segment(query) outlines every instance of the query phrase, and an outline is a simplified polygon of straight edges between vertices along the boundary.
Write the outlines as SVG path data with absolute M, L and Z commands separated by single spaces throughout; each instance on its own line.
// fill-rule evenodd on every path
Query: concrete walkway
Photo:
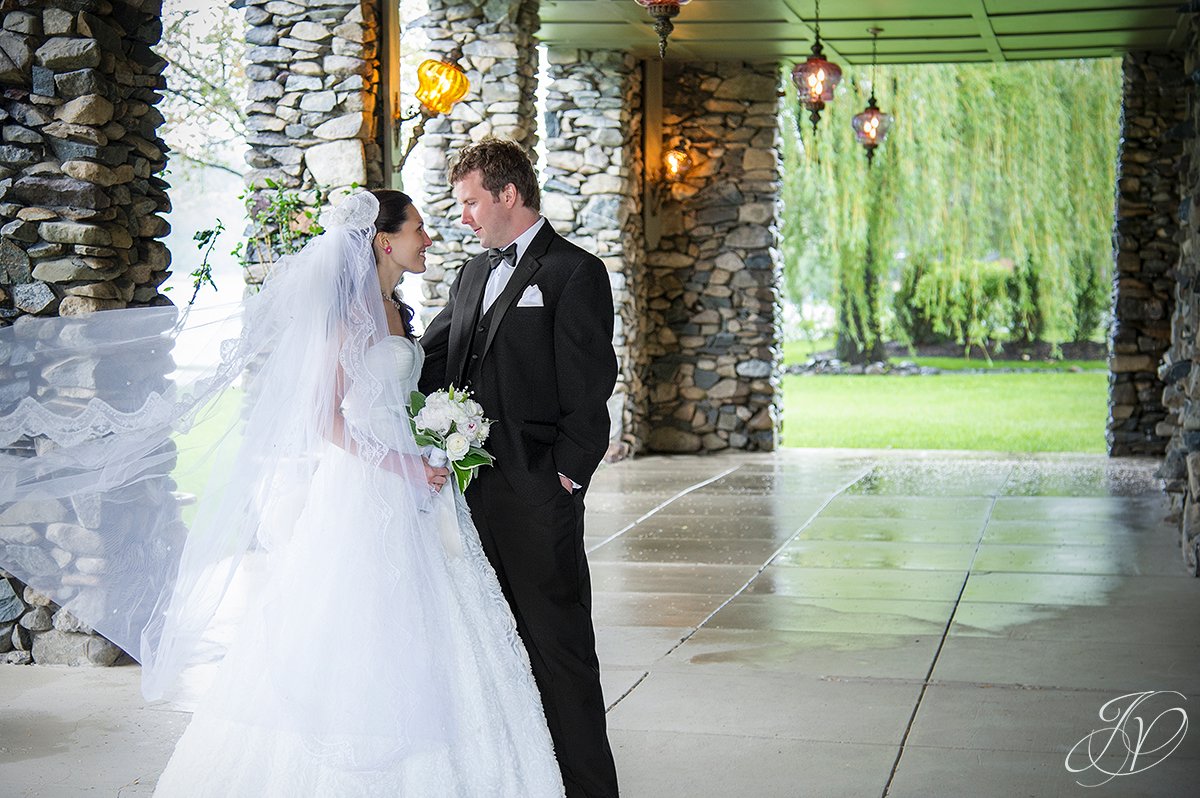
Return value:
M 1088 457 L 1013 457 L 947 453 L 790 450 L 780 454 L 640 459 L 604 469 L 589 494 L 588 546 L 612 740 L 626 798 L 825 797 L 1178 796 L 1195 794 L 1200 767 L 1200 725 L 1171 740 L 1185 717 L 1200 717 L 1200 582 L 1186 575 L 1150 462 Z M 140 700 L 136 667 L 88 670 L 0 667 L 0 794 L 7 796 L 148 795 L 188 716 Z M 1099 716 L 1103 704 L 1126 694 L 1161 690 L 1118 718 L 1132 697 Z M 1066 764 L 1069 750 L 1093 731 L 1092 752 L 1113 780 L 1090 790 L 1109 776 L 1089 765 L 1086 742 Z M 1139 754 L 1126 754 L 1118 725 Z

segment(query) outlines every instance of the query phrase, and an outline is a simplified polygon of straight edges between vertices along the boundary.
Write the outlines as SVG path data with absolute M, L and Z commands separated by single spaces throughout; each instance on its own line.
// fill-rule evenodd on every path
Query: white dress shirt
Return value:
M 491 270 L 485 288 L 481 313 L 486 313 L 503 291 L 515 271 L 515 267 L 536 235 L 547 222 L 545 218 L 539 216 L 538 220 L 512 242 L 516 247 L 515 259 L 511 264 L 505 259 L 502 263 Z M 502 250 L 508 246 L 498 248 Z

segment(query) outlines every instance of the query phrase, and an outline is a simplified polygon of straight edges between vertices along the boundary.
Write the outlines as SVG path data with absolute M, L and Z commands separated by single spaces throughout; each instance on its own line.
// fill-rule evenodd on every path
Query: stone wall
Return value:
M 166 165 L 165 147 L 156 132 L 163 119 L 157 109 L 166 63 L 151 50 L 161 35 L 158 0 L 18 0 L 5 2 L 0 40 L 0 262 L 0 320 L 7 322 L 23 314 L 68 315 L 123 306 L 166 302 L 156 288 L 166 279 L 170 256 L 159 239 L 170 231 L 160 213 L 170 211 L 165 182 L 157 176 Z
M 61 608 L 48 597 L 24 585 L 0 569 L 0 660 L 9 664 L 52 664 L 109 666 L 121 659 L 123 652 L 116 646 L 84 625 L 68 611 Z
M 429 121 L 418 149 L 424 165 L 424 194 L 418 199 L 434 246 L 428 251 L 423 286 L 425 322 L 430 320 L 445 305 L 458 270 L 470 257 L 482 251 L 472 232 L 463 226 L 448 181 L 448 159 L 464 145 L 490 134 L 519 142 L 533 158 L 537 127 L 535 101 L 537 65 L 536 34 L 539 25 L 538 0 L 494 0 L 484 3 L 479 0 L 429 0 L 430 13 L 414 23 L 429 36 L 431 57 L 447 58 L 457 48 L 463 53 L 458 65 L 466 72 L 471 87 L 466 97 L 447 115 Z
M 649 363 L 650 395 L 648 449 L 658 452 L 688 452 L 732 449 L 773 450 L 777 443 L 781 353 L 779 340 L 781 267 L 776 220 L 780 181 L 778 139 L 778 64 L 669 62 L 664 67 L 664 143 L 674 145 L 680 137 L 690 141 L 694 166 L 682 182 L 673 184 L 663 207 L 663 234 L 659 246 L 646 254 L 647 326 L 643 343 Z
M 165 146 L 157 134 L 164 117 L 154 108 L 161 98 L 165 62 L 151 50 L 161 36 L 160 0 L 7 0 L 3 4 L 0 47 L 0 323 L 11 324 L 28 315 L 72 315 L 128 306 L 169 304 L 157 287 L 167 278 L 170 256 L 161 239 L 170 229 L 160 214 L 170 211 L 166 184 L 158 175 L 166 165 Z M 0 655 L 5 661 L 110 665 L 121 651 L 92 632 L 47 597 L 28 588 L 0 570 Z M 45 502 L 13 505 L 0 509 L 0 542 L 8 558 L 30 564 L 31 551 L 52 542 L 45 566 L 62 570 L 64 584 L 84 585 L 106 562 L 92 546 L 90 527 L 100 523 L 101 508 Z M 106 363 L 73 360 L 3 376 L 7 402 L 32 391 L 61 404 L 82 404 L 103 393 Z M 171 367 L 146 361 L 146 380 L 160 379 Z M 170 484 L 147 487 L 168 510 Z M 28 439 L 16 442 L 9 453 L 43 446 L 45 441 Z
M 1176 373 L 1159 373 L 1170 342 L 1174 305 L 1175 267 L 1178 260 L 1179 195 L 1177 172 L 1182 148 L 1178 128 L 1183 119 L 1185 100 L 1180 84 L 1182 64 L 1178 54 L 1131 53 L 1124 58 L 1124 89 L 1121 148 L 1119 156 L 1115 234 L 1114 317 L 1110 363 L 1110 414 L 1107 433 L 1110 455 L 1162 455 L 1175 426 L 1163 404 L 1164 376 L 1174 381 Z M 1183 336 L 1179 318 L 1175 324 Z M 1179 406 L 1170 395 L 1167 402 Z
M 307 206 L 317 205 L 318 191 L 331 194 L 334 200 L 350 186 L 380 187 L 383 183 L 381 137 L 388 134 L 379 97 L 380 71 L 378 56 L 379 26 L 376 3 L 366 0 L 246 0 L 247 41 L 246 72 L 249 82 L 247 162 L 252 168 L 244 178 L 253 195 L 252 215 L 268 207 L 274 193 L 266 188 L 268 179 L 287 190 L 297 192 Z M 277 253 L 256 244 L 251 236 L 247 282 L 260 283 Z
M 551 50 L 549 56 L 546 141 L 547 150 L 542 212 L 561 234 L 603 259 L 609 273 L 617 311 L 613 338 L 620 369 L 610 409 L 618 449 L 613 456 L 637 452 L 646 438 L 647 399 L 644 386 L 644 322 L 646 318 L 642 218 L 642 76 L 639 62 L 629 54 L 615 51 Z

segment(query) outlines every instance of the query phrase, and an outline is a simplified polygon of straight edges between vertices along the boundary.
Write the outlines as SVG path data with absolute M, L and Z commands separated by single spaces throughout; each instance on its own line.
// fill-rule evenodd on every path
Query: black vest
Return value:
M 493 303 L 486 313 L 481 313 L 483 300 L 481 295 L 480 304 L 475 310 L 474 319 L 471 330 L 471 338 L 463 368 L 461 383 L 463 387 L 478 391 L 479 384 L 481 363 L 484 350 L 488 339 L 488 335 L 497 303 Z

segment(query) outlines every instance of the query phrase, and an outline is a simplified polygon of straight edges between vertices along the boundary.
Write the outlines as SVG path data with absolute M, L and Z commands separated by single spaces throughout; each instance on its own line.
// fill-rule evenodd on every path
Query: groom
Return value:
M 431 323 L 421 341 L 427 355 L 419 388 L 425 393 L 452 385 L 468 387 L 493 423 L 486 446 L 496 459 L 495 468 L 483 468 L 465 494 L 485 551 L 496 572 L 529 655 L 569 798 L 608 798 L 618 796 L 615 769 L 608 741 L 591 616 L 590 578 L 583 545 L 584 493 L 608 443 L 609 422 L 606 404 L 615 384 L 616 360 L 611 342 L 615 315 L 607 273 L 599 259 L 560 237 L 539 213 L 540 195 L 532 163 L 515 142 L 487 138 L 462 150 L 449 178 L 462 209 L 462 220 L 489 250 L 466 263 L 451 289 L 448 305 Z

